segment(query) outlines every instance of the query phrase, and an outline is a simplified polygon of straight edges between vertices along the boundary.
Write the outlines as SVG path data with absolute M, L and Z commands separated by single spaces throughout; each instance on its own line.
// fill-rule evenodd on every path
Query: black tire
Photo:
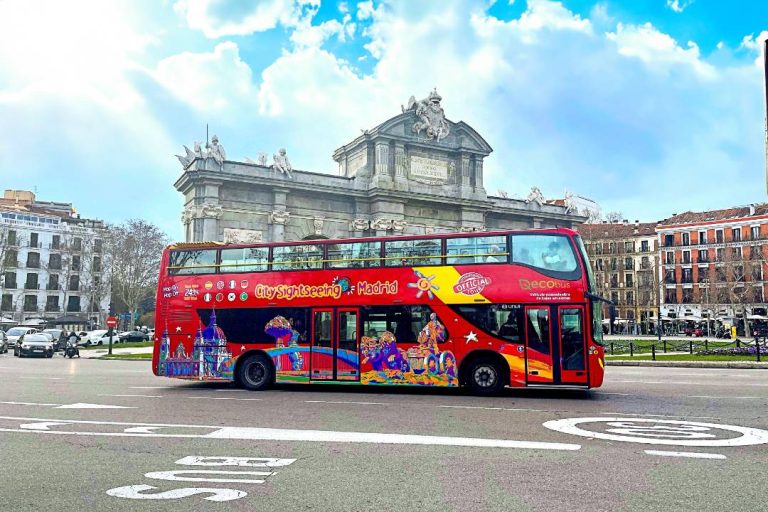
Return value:
M 269 388 L 274 383 L 274 369 L 271 360 L 262 354 L 254 354 L 249 356 L 238 365 L 236 377 L 238 385 L 247 390 L 258 391 Z
M 497 363 L 490 359 L 478 359 L 470 364 L 466 376 L 466 384 L 473 394 L 480 395 L 494 395 L 500 393 L 505 385 L 505 376 L 504 372 Z
M 47 358 L 52 358 L 53 356 L 53 352 L 47 354 Z
M 97 345 L 99 346 L 103 345 L 103 343 L 100 339 L 100 341 L 98 341 Z

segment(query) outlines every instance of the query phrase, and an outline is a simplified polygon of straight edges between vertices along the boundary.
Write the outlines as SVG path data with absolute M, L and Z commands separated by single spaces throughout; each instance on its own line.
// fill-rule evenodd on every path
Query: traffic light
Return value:
M 114 302 L 110 302 L 109 305 L 109 316 L 114 316 L 115 313 Z

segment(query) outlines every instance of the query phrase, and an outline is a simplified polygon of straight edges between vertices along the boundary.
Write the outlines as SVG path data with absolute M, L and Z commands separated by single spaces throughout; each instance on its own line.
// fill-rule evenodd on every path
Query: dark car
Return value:
M 51 358 L 54 353 L 53 344 L 50 339 L 50 337 L 42 334 L 29 333 L 24 335 L 19 339 L 14 348 L 14 355 L 18 357 L 31 356 L 39 356 Z
M 135 342 L 148 341 L 150 337 L 145 333 L 141 331 L 136 330 L 132 331 L 129 331 L 119 338 L 121 342 Z
M 63 350 L 66 346 L 66 333 L 63 329 L 54 328 L 50 329 L 46 329 L 41 332 L 48 333 L 52 335 L 54 339 L 53 342 L 53 347 L 54 351 Z

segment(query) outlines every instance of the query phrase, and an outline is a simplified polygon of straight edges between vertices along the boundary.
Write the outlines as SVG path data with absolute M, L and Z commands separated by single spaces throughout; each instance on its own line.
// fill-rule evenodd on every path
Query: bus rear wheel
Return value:
M 270 360 L 262 354 L 249 355 L 238 367 L 237 372 L 237 383 L 242 387 L 249 390 L 256 391 L 267 389 L 272 383 L 274 379 L 274 371 Z
M 487 359 L 479 359 L 471 364 L 466 375 L 466 383 L 473 394 L 480 395 L 494 395 L 500 393 L 505 384 L 502 370 L 499 367 L 494 361 Z

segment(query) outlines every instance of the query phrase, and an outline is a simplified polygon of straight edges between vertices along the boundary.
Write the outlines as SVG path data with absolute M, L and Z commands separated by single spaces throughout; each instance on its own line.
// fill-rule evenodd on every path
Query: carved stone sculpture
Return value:
M 370 222 L 366 219 L 361 218 L 357 218 L 352 221 L 350 226 L 351 230 L 356 231 L 363 231 L 368 230 L 370 226 Z
M 396 232 L 403 232 L 407 226 L 407 222 L 403 220 L 397 220 L 397 219 L 392 221 L 392 229 Z
M 539 204 L 539 206 L 543 206 L 545 202 L 544 196 L 543 195 L 539 188 L 535 186 L 531 188 L 531 191 L 525 201 L 528 204 L 535 202 Z
M 288 158 L 286 154 L 286 150 L 283 148 L 281 148 L 278 153 L 273 155 L 273 162 L 272 166 L 273 170 L 277 170 L 286 175 L 290 178 L 292 178 L 292 167 Z
M 508 197 L 508 193 L 505 191 L 501 189 L 498 189 L 498 195 L 502 198 L 507 199 Z
M 282 225 L 286 224 L 290 217 L 290 212 L 283 210 L 276 210 L 271 213 L 269 219 L 271 223 L 276 224 Z
M 175 155 L 185 169 L 190 166 L 192 162 L 196 159 L 203 159 L 202 151 L 200 147 L 200 142 L 194 142 L 194 150 L 190 150 L 186 145 L 183 146 L 185 151 L 185 155 Z
M 215 218 L 217 219 L 221 217 L 223 213 L 223 210 L 221 206 L 208 203 L 204 203 L 200 209 L 199 214 L 201 216 L 204 218 Z
M 324 222 L 324 218 L 322 217 L 314 217 L 313 222 L 314 235 L 322 235 L 323 228 Z
M 185 207 L 182 212 L 181 219 L 183 225 L 187 225 L 192 221 L 195 216 L 196 212 L 196 208 L 192 207 Z
M 261 231 L 244 229 L 226 228 L 224 230 L 224 243 L 241 244 L 257 243 L 263 241 L 263 235 Z
M 393 220 L 384 218 L 379 218 L 371 222 L 371 229 L 379 231 L 385 231 L 393 229 Z
M 435 89 L 430 94 L 427 98 L 417 101 L 412 95 L 409 100 L 407 108 L 403 108 L 403 112 L 410 111 L 414 111 L 419 120 L 412 126 L 412 131 L 418 135 L 423 131 L 428 140 L 437 140 L 438 142 L 448 136 L 450 132 L 450 127 L 449 123 L 445 117 L 444 111 L 440 104 L 442 98 Z
M 266 167 L 267 165 L 267 155 L 266 153 L 260 152 L 258 155 L 258 165 Z
M 226 154 L 224 148 L 219 142 L 218 136 L 214 134 L 211 140 L 211 144 L 206 143 L 206 149 L 208 149 L 207 157 L 212 159 L 219 164 L 220 167 L 223 167 L 223 163 L 226 158 Z

